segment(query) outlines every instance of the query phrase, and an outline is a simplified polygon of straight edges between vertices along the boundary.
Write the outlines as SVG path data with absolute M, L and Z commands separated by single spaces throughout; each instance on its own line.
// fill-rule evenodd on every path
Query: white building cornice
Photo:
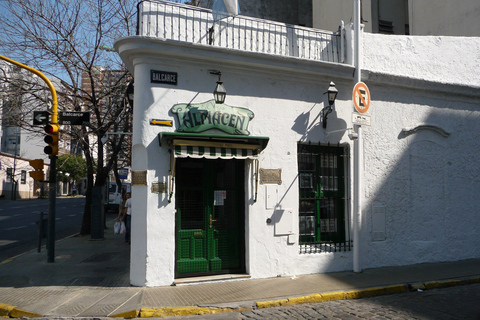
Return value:
M 299 81 L 316 81 L 320 75 L 338 79 L 353 80 L 354 66 L 339 63 L 315 61 L 293 57 L 287 57 L 225 48 L 149 37 L 132 36 L 119 39 L 115 42 L 114 47 L 124 61 L 127 61 L 127 67 L 133 74 L 135 65 L 140 63 L 163 62 L 167 60 L 169 64 L 185 65 L 187 61 L 189 65 L 204 69 L 206 64 L 219 69 L 227 68 L 236 73 L 263 75 L 278 78 L 291 79 L 291 75 L 295 72 L 295 79 Z

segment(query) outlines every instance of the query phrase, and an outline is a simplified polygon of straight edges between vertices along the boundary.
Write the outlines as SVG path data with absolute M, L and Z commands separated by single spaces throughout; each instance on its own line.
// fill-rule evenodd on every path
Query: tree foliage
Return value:
M 111 131 L 129 132 L 131 125 L 131 108 L 125 97 L 125 91 L 132 78 L 123 66 L 117 54 L 104 50 L 105 46 L 111 46 L 114 40 L 131 34 L 135 26 L 136 1 L 130 0 L 1 0 L 0 4 L 1 32 L 0 44 L 4 55 L 39 70 L 53 80 L 58 88 L 59 111 L 89 111 L 91 123 L 80 126 L 62 126 L 61 131 L 61 139 L 69 139 L 73 149 L 81 149 L 86 161 L 87 189 L 83 223 L 80 234 L 90 234 L 91 200 L 91 193 L 93 186 L 103 186 L 108 178 L 109 171 L 117 166 L 117 157 L 120 152 L 128 154 L 128 139 L 123 135 L 106 136 Z M 22 77 L 20 81 L 11 81 L 7 87 L 12 89 L 12 94 L 23 95 L 27 94 L 39 103 L 28 104 L 34 108 L 45 104 L 49 99 L 45 94 L 45 87 L 34 77 Z M 25 121 L 16 125 L 29 128 Z M 39 94 L 38 86 L 43 87 L 44 94 Z M 104 156 L 107 149 L 109 158 Z
M 87 165 L 86 161 L 82 156 L 71 154 L 65 154 L 58 157 L 57 163 L 57 168 L 59 179 L 65 181 L 72 180 L 77 183 L 78 181 L 87 175 Z

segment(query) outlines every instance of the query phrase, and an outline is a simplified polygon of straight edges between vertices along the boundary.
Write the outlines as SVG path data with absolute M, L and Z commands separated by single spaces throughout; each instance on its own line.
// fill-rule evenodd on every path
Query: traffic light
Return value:
M 44 174 L 43 170 L 44 166 L 44 161 L 41 159 L 37 159 L 33 160 L 30 160 L 29 163 L 35 170 L 36 171 L 30 171 L 29 174 L 34 180 L 39 181 L 43 181 L 44 179 Z
M 57 124 L 49 124 L 44 127 L 45 132 L 49 135 L 45 136 L 44 141 L 49 145 L 44 148 L 44 152 L 49 155 L 58 155 L 59 125 Z

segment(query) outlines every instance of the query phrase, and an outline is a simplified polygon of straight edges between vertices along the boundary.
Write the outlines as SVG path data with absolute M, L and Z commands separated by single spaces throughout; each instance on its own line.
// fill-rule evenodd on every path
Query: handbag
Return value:
M 116 221 L 114 225 L 114 234 L 118 234 L 120 233 L 121 225 L 120 221 Z

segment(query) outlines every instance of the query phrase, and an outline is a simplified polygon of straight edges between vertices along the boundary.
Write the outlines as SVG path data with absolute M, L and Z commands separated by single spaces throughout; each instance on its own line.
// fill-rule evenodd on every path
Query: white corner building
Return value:
M 210 10 L 161 1 L 144 1 L 140 3 L 138 35 L 116 40 L 115 48 L 135 79 L 134 112 L 133 116 L 131 284 L 137 286 L 165 286 L 187 281 L 271 277 L 368 269 L 377 267 L 480 258 L 480 198 L 475 194 L 480 188 L 480 145 L 478 124 L 480 117 L 480 37 L 407 36 L 360 33 L 362 71 L 361 79 L 369 93 L 355 81 L 353 26 L 348 25 L 337 33 L 240 16 L 214 21 Z M 218 80 L 226 90 L 225 103 L 215 102 L 213 93 Z M 332 81 L 339 92 L 331 107 L 326 93 Z

